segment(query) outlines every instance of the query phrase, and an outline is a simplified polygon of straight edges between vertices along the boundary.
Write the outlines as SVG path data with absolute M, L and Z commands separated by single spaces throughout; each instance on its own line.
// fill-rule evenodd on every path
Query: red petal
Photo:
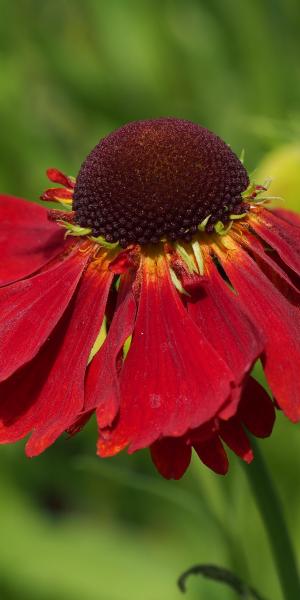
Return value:
M 109 268 L 113 273 L 118 274 L 123 274 L 134 267 L 135 267 L 134 255 L 131 250 L 124 250 L 117 255 L 110 263 Z
M 272 400 L 264 389 L 256 380 L 250 377 L 245 385 L 239 408 L 239 417 L 243 422 L 249 431 L 256 436 L 261 438 L 268 437 L 272 432 L 275 419 L 275 410 Z
M 180 438 L 164 438 L 155 442 L 150 448 L 152 460 L 160 474 L 167 479 L 172 479 L 179 480 L 183 475 L 189 466 L 191 458 L 191 448 Z
M 8 379 L 0 384 L 0 393 L 1 397 L 0 410 L 0 443 L 7 443 L 14 442 L 28 434 L 37 421 L 40 393 L 46 380 L 54 358 L 59 351 L 60 345 L 63 338 L 70 311 L 69 307 L 56 327 L 38 354 L 35 358 L 17 371 Z
M 252 215 L 250 220 L 251 226 L 262 239 L 266 241 L 269 245 L 277 251 L 279 255 L 286 264 L 297 273 L 300 275 L 300 231 L 299 226 L 295 226 L 282 219 L 270 211 L 264 209 L 255 215 Z
M 61 252 L 64 246 L 64 231 L 54 223 L 47 220 L 47 212 L 44 208 L 36 204 L 12 197 L 0 196 L 0 219 L 1 223 L 0 236 L 0 251 L 1 255 L 0 270 L 0 286 L 25 277 L 36 271 Z
M 284 220 L 291 224 L 299 227 L 300 225 L 300 215 L 296 213 L 289 210 L 283 209 L 273 209 L 272 212 L 279 217 Z
M 219 411 L 218 416 L 222 419 L 227 420 L 236 414 L 241 399 L 241 395 L 243 388 L 244 380 L 240 385 L 232 390 L 231 395 L 226 403 L 223 408 Z
M 194 445 L 194 448 L 198 455 L 201 461 L 208 467 L 218 474 L 223 475 L 227 473 L 229 465 L 227 455 L 221 441 L 216 435 L 209 440 L 204 443 Z
M 109 290 L 113 276 L 100 265 L 99 271 L 93 262 L 83 276 L 79 289 L 75 297 L 72 313 L 59 351 L 52 365 L 39 397 L 39 406 L 35 408 L 36 422 L 33 433 L 26 447 L 27 455 L 32 456 L 39 454 L 48 446 L 66 429 L 71 425 L 83 409 L 84 401 L 84 379 L 89 355 L 102 323 L 103 319 Z
M 290 277 L 291 274 L 293 279 L 298 285 L 299 277 L 284 264 L 275 252 L 271 254 L 265 250 L 260 240 L 248 232 L 243 234 L 242 238 L 235 237 L 236 241 L 241 244 L 254 255 L 254 257 L 260 268 L 264 272 L 274 285 L 278 287 L 280 292 L 285 295 L 290 300 L 299 303 L 300 299 L 300 292 Z M 283 268 L 281 268 L 279 262 L 289 271 L 289 275 Z
M 245 375 L 251 368 L 263 350 L 264 344 L 260 334 L 242 310 L 240 301 L 231 291 L 218 272 L 210 257 L 207 256 L 205 262 L 209 278 L 209 284 L 205 286 L 201 297 L 194 301 L 188 302 L 188 309 L 193 319 L 211 344 L 222 358 L 229 366 L 235 376 L 237 385 L 241 382 Z
M 73 436 L 80 432 L 89 420 L 94 413 L 94 411 L 93 410 L 82 413 L 79 417 L 78 416 L 75 420 L 66 430 L 69 436 Z
M 89 368 L 86 379 L 85 402 L 85 410 L 90 410 L 97 407 L 97 418 L 99 427 L 106 427 L 111 424 L 114 419 L 119 408 L 120 397 L 117 361 L 120 352 L 126 340 L 132 333 L 134 325 L 136 309 L 136 305 L 132 291 L 131 282 L 130 278 L 125 276 L 120 285 L 118 301 L 118 305 L 105 341 L 103 345 L 93 359 Z
M 73 195 L 73 191 L 65 188 L 50 188 L 43 192 L 43 193 L 40 198 L 45 201 L 62 200 L 68 200 L 72 199 Z
M 168 266 L 165 258 L 161 257 L 157 260 L 148 257 L 143 259 L 142 269 L 139 275 L 141 279 L 141 290 L 137 318 L 132 343 L 121 374 L 121 407 L 119 423 L 111 433 L 110 440 L 100 441 L 98 449 L 101 455 L 113 454 L 129 442 L 131 452 L 151 444 L 160 437 L 181 436 L 190 428 L 194 428 L 205 422 L 215 415 L 228 397 L 230 392 L 233 375 L 224 362 L 218 355 L 189 316 L 179 296 L 170 280 Z
M 0 381 L 6 379 L 17 369 L 35 356 L 59 320 L 69 303 L 88 259 L 88 255 L 78 252 L 72 254 L 53 267 L 29 279 L 21 281 L 0 289 Z
M 254 458 L 252 449 L 248 438 L 243 428 L 239 422 L 237 418 L 233 418 L 228 421 L 224 421 L 220 422 L 220 435 L 221 437 L 231 450 L 232 450 L 246 462 L 250 463 Z
M 74 188 L 75 186 L 75 179 L 71 177 L 66 176 L 66 175 L 57 169 L 53 168 L 49 168 L 46 172 L 47 176 L 49 180 L 55 183 L 58 183 L 68 188 Z
M 264 334 L 266 339 L 265 356 L 265 372 L 271 388 L 280 406 L 292 421 L 300 420 L 300 380 L 299 375 L 300 353 L 300 321 L 299 308 L 294 306 L 286 300 L 265 276 L 246 252 L 237 246 L 235 250 L 229 256 L 217 251 L 223 266 L 236 290 L 250 317 L 256 325 Z

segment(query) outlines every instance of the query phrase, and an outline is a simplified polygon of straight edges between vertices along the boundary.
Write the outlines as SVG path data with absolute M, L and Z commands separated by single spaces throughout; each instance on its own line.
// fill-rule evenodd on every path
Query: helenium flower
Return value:
M 56 201 L 58 209 L 50 210 L 18 198 L 0 197 L 1 232 L 0 349 L 0 443 L 11 443 L 31 434 L 26 445 L 27 456 L 37 455 L 53 443 L 63 432 L 76 433 L 95 412 L 99 431 L 97 453 L 104 458 L 127 448 L 130 453 L 149 446 L 155 466 L 166 478 L 180 478 L 188 467 L 193 448 L 204 464 L 223 475 L 229 467 L 224 444 L 249 463 L 254 458 L 246 430 L 261 438 L 271 434 L 277 406 L 293 421 L 300 420 L 300 322 L 299 313 L 300 219 L 291 212 L 267 209 L 265 187 L 251 182 L 242 163 L 222 140 L 206 129 L 188 121 L 166 118 L 130 123 L 104 138 L 86 158 L 76 180 L 52 168 L 47 172 L 51 181 L 62 186 L 48 189 L 41 198 Z M 260 357 L 274 399 L 251 376 L 252 366 Z

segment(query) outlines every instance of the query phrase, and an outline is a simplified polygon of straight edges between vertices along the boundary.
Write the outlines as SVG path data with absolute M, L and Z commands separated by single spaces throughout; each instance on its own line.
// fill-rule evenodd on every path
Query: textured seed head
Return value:
M 210 215 L 206 229 L 210 232 L 217 221 L 228 222 L 230 215 L 245 212 L 246 208 L 240 194 L 247 188 L 249 181 L 247 173 L 242 164 L 231 150 L 220 138 L 203 127 L 185 120 L 170 118 L 132 122 L 115 131 L 99 142 L 86 159 L 80 169 L 75 188 L 73 205 L 76 215 L 76 222 L 82 226 L 91 228 L 94 236 L 101 235 L 111 242 L 117 241 L 124 247 L 132 243 L 157 243 L 162 238 L 173 240 L 190 240 L 201 222 Z

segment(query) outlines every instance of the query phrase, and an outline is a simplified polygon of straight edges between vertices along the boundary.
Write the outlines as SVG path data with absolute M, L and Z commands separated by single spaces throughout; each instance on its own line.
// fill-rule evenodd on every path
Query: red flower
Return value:
M 28 456 L 38 455 L 64 432 L 74 433 L 96 412 L 99 429 L 98 454 L 103 457 L 114 455 L 126 447 L 130 453 L 149 446 L 155 465 L 166 478 L 180 478 L 189 464 L 193 447 L 204 464 L 223 475 L 229 467 L 223 442 L 249 463 L 253 457 L 246 430 L 261 438 L 271 434 L 275 415 L 272 399 L 250 375 L 253 364 L 260 357 L 276 403 L 292 421 L 300 420 L 300 319 L 299 315 L 300 219 L 291 213 L 266 209 L 266 197 L 258 200 L 265 187 L 250 184 L 244 167 L 223 141 L 205 129 L 186 121 L 163 119 L 129 124 L 101 141 L 82 165 L 77 181 L 51 168 L 48 178 L 64 187 L 47 190 L 41 198 L 57 201 L 60 210 L 50 210 L 16 198 L 1 197 L 0 334 L 0 443 L 10 443 L 31 434 L 25 448 Z

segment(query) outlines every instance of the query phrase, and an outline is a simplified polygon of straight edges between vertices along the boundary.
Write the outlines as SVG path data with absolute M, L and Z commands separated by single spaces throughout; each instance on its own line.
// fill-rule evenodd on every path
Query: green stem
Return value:
M 252 439 L 252 445 L 254 450 L 255 458 L 252 464 L 245 466 L 245 471 L 251 488 L 261 515 L 266 530 L 281 586 L 284 600 L 293 600 L 300 599 L 300 581 L 295 554 L 286 523 L 281 503 L 259 448 L 256 442 Z

